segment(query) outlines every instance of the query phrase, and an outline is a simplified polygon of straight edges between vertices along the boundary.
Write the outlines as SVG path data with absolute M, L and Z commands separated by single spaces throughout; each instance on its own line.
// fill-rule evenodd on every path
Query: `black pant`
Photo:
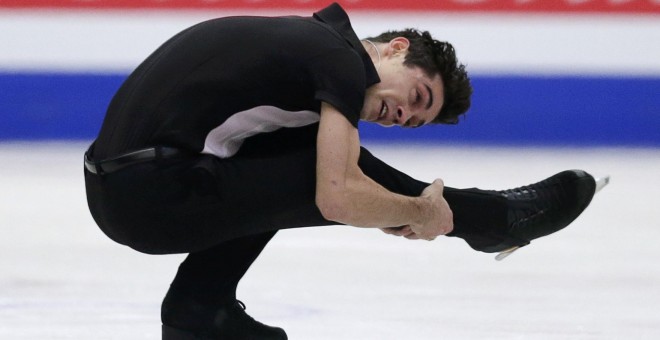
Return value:
M 182 294 L 202 301 L 219 303 L 234 299 L 238 282 L 278 229 L 338 224 L 324 219 L 315 204 L 316 146 L 310 146 L 259 157 L 239 156 L 223 160 L 207 154 L 139 163 L 103 176 L 85 173 L 88 203 L 95 221 L 111 239 L 142 252 L 153 254 L 190 253 L 179 269 L 171 288 Z M 481 233 L 491 225 L 506 223 L 506 205 L 500 197 L 478 189 L 460 189 L 445 188 L 445 196 L 454 214 L 455 230 L 449 236 L 458 236 Z M 363 148 L 360 155 L 359 166 L 365 174 L 391 191 L 404 195 L 418 196 L 428 184 L 414 179 L 382 162 Z

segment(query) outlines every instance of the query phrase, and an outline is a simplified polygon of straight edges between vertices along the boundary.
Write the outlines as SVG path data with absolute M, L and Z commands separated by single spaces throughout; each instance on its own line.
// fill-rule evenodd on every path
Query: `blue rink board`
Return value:
M 411 130 L 392 128 L 387 129 L 371 124 L 360 124 L 361 138 L 376 141 L 405 141 L 439 143 L 527 145 L 597 145 L 660 146 L 660 77 L 532 76 L 491 76 L 473 75 L 474 96 L 472 108 L 460 124 L 453 126 L 434 126 Z M 94 138 L 101 124 L 105 109 L 113 94 L 125 78 L 125 74 L 104 75 L 96 74 L 38 73 L 0 73 L 0 140 L 89 139 Z

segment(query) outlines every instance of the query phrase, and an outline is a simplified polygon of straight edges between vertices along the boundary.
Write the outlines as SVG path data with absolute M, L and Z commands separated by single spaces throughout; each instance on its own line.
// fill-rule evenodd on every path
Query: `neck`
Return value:
M 368 51 L 370 50 L 374 50 L 376 54 L 378 61 L 377 59 L 376 69 L 378 69 L 380 65 L 381 61 L 381 54 L 376 44 L 371 41 L 367 39 L 363 40 L 368 44 L 363 44 Z M 369 52 L 368 52 L 371 57 L 372 57 L 372 61 L 374 60 L 374 56 L 372 52 Z

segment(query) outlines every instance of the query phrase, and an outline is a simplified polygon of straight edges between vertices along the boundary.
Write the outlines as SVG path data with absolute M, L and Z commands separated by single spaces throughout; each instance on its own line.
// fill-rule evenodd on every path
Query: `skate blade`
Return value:
M 512 247 L 503 251 L 496 255 L 495 260 L 500 261 L 501 261 L 510 255 L 515 251 L 520 248 L 519 246 L 515 246 L 513 247 Z
M 597 193 L 598 192 L 607 185 L 608 185 L 610 181 L 610 177 L 608 174 L 607 176 L 595 178 L 596 186 L 595 192 Z
M 603 189 L 603 188 L 609 184 L 610 180 L 610 176 L 608 174 L 607 176 L 599 177 L 595 178 L 596 186 L 595 191 L 596 193 Z M 509 256 L 518 249 L 520 248 L 519 246 L 515 246 L 510 248 L 503 251 L 496 255 L 495 260 L 500 261 L 504 259 Z

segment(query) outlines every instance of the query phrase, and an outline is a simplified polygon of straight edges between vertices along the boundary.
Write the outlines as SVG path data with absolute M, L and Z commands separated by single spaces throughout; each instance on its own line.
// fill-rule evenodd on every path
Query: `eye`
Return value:
M 419 91 L 415 91 L 415 103 L 419 103 L 421 100 L 421 93 Z

